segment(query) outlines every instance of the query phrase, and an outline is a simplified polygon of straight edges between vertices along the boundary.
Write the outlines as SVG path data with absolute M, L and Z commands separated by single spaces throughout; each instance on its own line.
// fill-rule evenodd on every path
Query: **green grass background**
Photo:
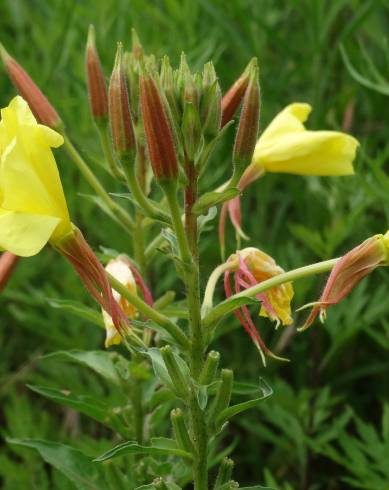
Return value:
M 98 165 L 101 157 L 97 136 L 90 118 L 85 87 L 84 50 L 88 24 L 96 25 L 97 41 L 107 78 L 112 65 L 117 40 L 129 47 L 131 26 L 136 28 L 147 52 L 169 56 L 175 64 L 184 50 L 194 71 L 212 58 L 225 91 L 254 55 L 259 59 L 262 98 L 261 125 L 263 129 L 280 109 L 294 101 L 309 102 L 314 109 L 308 124 L 311 129 L 341 129 L 347 108 L 354 113 L 348 130 L 361 141 L 355 176 L 344 178 L 310 178 L 270 174 L 246 191 L 243 206 L 244 228 L 251 237 L 250 244 L 265 249 L 286 269 L 339 255 L 372 234 L 385 232 L 389 226 L 388 126 L 389 62 L 389 3 L 385 1 L 353 0 L 148 0 L 48 0 L 0 0 L 0 40 L 37 81 L 62 116 L 74 141 L 111 191 L 117 187 Z M 389 318 L 388 271 L 381 268 L 359 286 L 344 302 L 331 310 L 325 327 L 317 325 L 308 333 L 287 338 L 284 353 L 293 361 L 287 365 L 271 363 L 266 372 L 261 366 L 254 346 L 232 318 L 224 326 L 225 333 L 215 345 L 222 353 L 224 366 L 233 366 L 237 379 L 255 381 L 263 375 L 275 390 L 275 395 L 257 410 L 233 421 L 229 443 L 234 441 L 235 478 L 243 484 L 267 483 L 283 490 L 367 488 L 373 490 L 388 489 L 389 476 L 384 454 L 389 448 L 388 375 Z M 72 423 L 72 415 L 27 390 L 26 383 L 62 386 L 99 391 L 96 381 L 80 375 L 76 368 L 38 360 L 42 354 L 62 349 L 96 349 L 102 346 L 102 332 L 94 326 L 48 304 L 48 298 L 75 299 L 93 305 L 67 263 L 49 248 L 38 256 L 22 261 L 7 289 L 0 295 L 0 413 L 3 436 L 44 438 L 68 442 L 96 456 L 112 437 L 85 418 Z M 127 239 L 116 225 L 108 221 L 82 194 L 92 193 L 66 155 L 59 150 L 58 160 L 72 218 L 84 231 L 93 246 L 103 245 L 121 251 L 128 250 Z M 75 488 L 56 471 L 49 471 L 33 452 L 4 446 L 0 450 L 0 477 L 6 490 L 33 488 Z M 231 165 L 229 158 L 234 131 L 212 160 L 201 188 L 209 190 L 223 181 Z M 156 295 L 171 287 L 181 292 L 171 268 L 160 257 L 151 271 L 151 282 Z M 219 260 L 215 229 L 203 235 L 201 248 L 203 282 Z M 324 276 L 296 283 L 296 307 L 316 299 L 324 280 Z M 15 93 L 3 70 L 0 79 L 0 102 L 3 107 Z M 275 347 L 282 336 L 262 321 L 267 343 Z M 353 67 L 365 77 L 360 84 L 339 52 L 343 44 Z M 234 242 L 231 230 L 228 235 L 228 252 L 233 252 Z

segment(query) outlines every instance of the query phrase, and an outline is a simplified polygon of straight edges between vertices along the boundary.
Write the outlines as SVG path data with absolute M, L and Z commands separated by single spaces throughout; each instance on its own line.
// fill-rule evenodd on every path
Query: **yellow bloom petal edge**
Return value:
M 248 173 L 256 171 L 261 168 L 269 172 L 287 173 L 304 175 L 331 176 L 349 175 L 354 173 L 353 163 L 359 143 L 355 138 L 342 132 L 330 131 L 315 131 L 307 130 L 303 124 L 307 119 L 312 108 L 308 103 L 293 103 L 287 107 L 276 116 L 260 137 L 257 143 L 254 154 L 253 161 L 246 171 Z
M 62 136 L 51 129 L 38 123 L 24 99 L 17 95 L 1 112 L 0 133 L 0 249 L 7 250 L 22 256 L 31 256 L 39 252 L 48 241 L 54 243 L 73 231 L 56 163 L 51 148 L 60 146 L 63 142 Z

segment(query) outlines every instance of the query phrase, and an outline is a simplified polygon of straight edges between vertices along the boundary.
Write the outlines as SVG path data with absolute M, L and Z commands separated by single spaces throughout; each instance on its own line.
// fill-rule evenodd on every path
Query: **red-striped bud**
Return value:
M 0 291 L 5 287 L 9 280 L 19 260 L 19 257 L 15 255 L 10 252 L 6 251 L 0 257 Z
M 249 82 L 251 65 L 254 63 L 256 67 L 256 59 L 254 58 L 249 64 L 241 75 L 230 88 L 223 97 L 222 102 L 222 122 L 221 126 L 224 127 L 234 116 L 244 96 L 247 87 Z
M 119 42 L 116 55 L 115 62 L 110 81 L 109 88 L 109 118 L 111 127 L 111 131 L 114 149 L 120 156 L 134 156 L 136 151 L 136 143 L 130 110 L 128 91 L 122 63 L 122 46 Z
M 235 141 L 233 153 L 233 161 L 234 165 L 242 169 L 251 163 L 252 158 L 257 140 L 259 125 L 260 99 L 260 93 L 258 79 L 258 71 L 257 67 L 253 67 L 250 74 L 249 83 L 246 90 L 243 101 L 242 109 Z
M 63 124 L 58 114 L 46 97 L 28 74 L 16 60 L 10 56 L 3 46 L 0 43 L 0 55 L 10 78 L 12 82 L 22 97 L 26 100 L 35 116 L 39 121 L 41 123 L 52 128 L 57 128 Z
M 178 174 L 178 166 L 176 153 L 176 149 L 174 143 L 173 132 L 166 113 L 160 92 L 154 80 L 148 75 L 143 74 L 140 78 L 140 98 L 142 115 L 149 156 L 153 171 L 156 179 L 158 180 L 175 179 Z
M 93 24 L 89 27 L 85 58 L 89 100 L 92 116 L 98 122 L 104 120 L 108 117 L 108 100 L 106 83 L 100 60 L 95 43 L 95 30 Z

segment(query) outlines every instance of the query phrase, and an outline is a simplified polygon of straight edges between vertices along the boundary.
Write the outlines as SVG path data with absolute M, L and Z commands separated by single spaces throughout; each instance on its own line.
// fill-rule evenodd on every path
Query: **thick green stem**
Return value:
M 203 325 L 208 331 L 213 329 L 217 321 L 225 315 L 244 305 L 244 298 L 253 298 L 258 294 L 287 282 L 291 282 L 311 275 L 326 272 L 331 270 L 340 258 L 333 259 L 313 264 L 289 271 L 271 278 L 241 292 L 232 296 L 226 300 L 220 303 L 207 314 L 203 321 Z M 243 300 L 243 302 L 238 302 L 239 298 Z
M 149 318 L 162 327 L 185 349 L 189 349 L 189 341 L 187 337 L 177 325 L 176 325 L 166 316 L 160 313 L 143 301 L 140 297 L 133 293 L 125 286 L 109 273 L 107 273 L 109 281 L 112 287 L 126 299 L 137 308 L 138 311 L 148 318 Z
M 185 192 L 185 228 L 182 222 L 181 211 L 178 204 L 175 184 L 169 183 L 164 184 L 164 188 L 168 202 L 182 262 L 183 262 L 185 275 L 184 279 L 186 288 L 189 314 L 190 336 L 190 363 L 191 375 L 197 381 L 203 368 L 204 344 L 201 322 L 199 279 L 199 264 L 197 218 L 192 209 L 197 197 L 197 179 L 196 170 L 192 162 L 186 162 L 186 168 L 188 183 Z M 199 404 L 196 394 L 192 388 L 189 401 L 189 407 L 193 437 L 194 451 L 193 471 L 194 485 L 194 490 L 208 490 L 207 450 L 208 442 L 207 428 L 204 413 Z
M 134 227 L 133 221 L 128 213 L 110 197 L 96 176 L 71 142 L 65 133 L 62 133 L 64 137 L 64 147 L 71 158 L 77 166 L 85 179 L 107 207 L 118 219 L 131 234 L 132 234 Z

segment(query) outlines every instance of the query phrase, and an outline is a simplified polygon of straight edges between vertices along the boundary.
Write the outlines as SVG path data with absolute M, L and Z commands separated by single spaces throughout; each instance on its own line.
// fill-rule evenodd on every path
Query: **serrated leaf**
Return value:
M 150 446 L 144 446 L 132 441 L 125 442 L 116 446 L 112 449 L 97 457 L 94 461 L 100 462 L 127 454 L 136 454 L 159 455 L 173 455 L 188 459 L 192 459 L 192 455 L 189 453 L 178 448 L 174 440 L 165 438 L 155 438 L 151 441 L 155 443 Z
M 258 388 L 261 393 L 261 396 L 254 399 L 231 406 L 223 410 L 218 416 L 215 423 L 217 428 L 219 428 L 232 417 L 242 412 L 255 407 L 265 399 L 271 395 L 273 391 L 269 385 L 260 377 L 259 386 Z
M 58 443 L 42 440 L 16 439 L 8 438 L 7 443 L 32 448 L 38 451 L 45 462 L 51 465 L 62 473 L 73 482 L 78 490 L 110 490 L 104 478 L 101 467 L 93 463 L 92 459 L 87 456 L 76 448 Z

